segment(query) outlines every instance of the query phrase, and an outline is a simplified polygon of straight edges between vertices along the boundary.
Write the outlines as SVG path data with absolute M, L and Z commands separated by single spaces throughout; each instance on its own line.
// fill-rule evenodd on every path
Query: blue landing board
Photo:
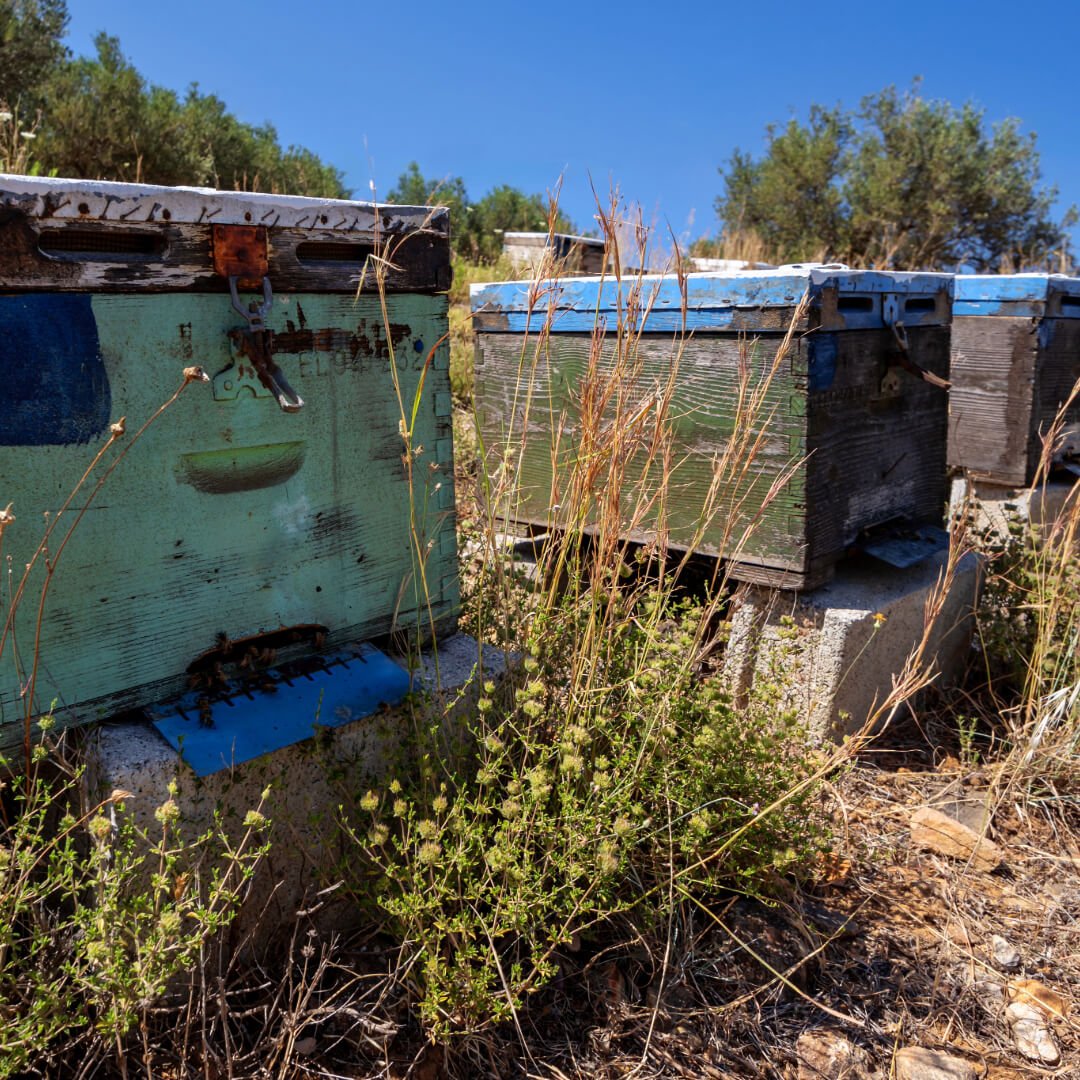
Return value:
M 276 670 L 265 673 L 277 686 L 276 692 L 253 691 L 213 702 L 210 725 L 200 721 L 199 692 L 191 692 L 179 700 L 148 710 L 154 726 L 177 751 L 197 776 L 203 777 L 312 737 L 319 728 L 339 726 L 375 713 L 381 706 L 398 704 L 410 690 L 410 674 L 373 646 L 364 644 L 349 652 L 327 658 L 325 669 L 285 680 Z

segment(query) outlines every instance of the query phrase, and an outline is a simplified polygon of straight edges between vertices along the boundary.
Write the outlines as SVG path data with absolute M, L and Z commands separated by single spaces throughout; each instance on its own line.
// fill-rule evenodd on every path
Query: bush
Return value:
M 155 833 L 141 829 L 124 806 L 128 793 L 117 791 L 101 804 L 79 809 L 80 769 L 72 771 L 39 744 L 30 770 L 12 775 L 10 762 L 0 761 L 9 778 L 2 782 L 4 817 L 0 832 L 0 1000 L 5 1020 L 0 1031 L 0 1076 L 16 1076 L 29 1067 L 49 1070 L 76 1053 L 82 1061 L 113 1050 L 121 1060 L 130 1041 L 177 976 L 192 968 L 211 939 L 229 924 L 265 847 L 261 835 L 265 822 L 258 809 L 249 816 L 241 836 L 230 840 L 219 823 L 196 837 L 184 837 L 176 803 L 171 796 L 155 811 Z
M 428 1035 L 441 1041 L 507 1019 L 557 974 L 561 952 L 616 935 L 646 933 L 677 908 L 691 889 L 697 899 L 722 886 L 759 894 L 816 851 L 821 829 L 813 808 L 817 762 L 793 711 L 785 707 L 782 680 L 758 682 L 748 702 L 735 705 L 718 665 L 726 590 L 719 574 L 696 591 L 684 589 L 683 558 L 657 542 L 634 548 L 621 538 L 646 528 L 663 537 L 673 420 L 668 412 L 672 384 L 659 392 L 642 381 L 634 313 L 643 307 L 641 297 L 628 299 L 626 323 L 606 332 L 605 348 L 595 347 L 580 391 L 595 403 L 574 431 L 575 461 L 560 479 L 560 524 L 545 547 L 536 584 L 516 571 L 500 545 L 501 521 L 512 516 L 517 494 L 514 466 L 524 434 L 558 422 L 539 401 L 500 447 L 486 447 L 489 468 L 480 470 L 480 522 L 463 540 L 469 593 L 462 628 L 516 655 L 520 663 L 502 686 L 478 674 L 484 692 L 459 720 L 424 699 L 414 703 L 413 731 L 389 780 L 375 779 L 342 799 L 341 824 L 349 843 L 342 871 L 354 897 L 397 946 L 399 983 L 406 986 Z M 726 509 L 713 504 L 719 490 L 741 499 L 765 415 L 765 387 L 786 353 L 786 344 L 772 364 L 752 361 L 748 342 L 744 411 L 703 506 L 702 525 Z M 522 362 L 521 399 L 527 402 L 546 338 L 546 324 Z M 658 468 L 642 471 L 640 454 L 649 447 Z

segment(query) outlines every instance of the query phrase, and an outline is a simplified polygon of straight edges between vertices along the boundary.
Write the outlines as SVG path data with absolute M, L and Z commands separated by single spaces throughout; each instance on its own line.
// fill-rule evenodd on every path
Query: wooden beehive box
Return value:
M 947 275 L 882 273 L 831 268 L 787 267 L 734 274 L 692 274 L 687 277 L 685 323 L 680 285 L 673 277 L 644 278 L 634 328 L 642 331 L 636 354 L 641 370 L 628 392 L 647 404 L 667 382 L 674 363 L 678 371 L 669 414 L 675 418 L 676 441 L 667 511 L 672 545 L 690 546 L 697 535 L 716 462 L 733 430 L 740 366 L 747 358 L 760 376 L 771 366 L 787 327 L 798 317 L 794 346 L 770 384 L 761 416 L 771 416 L 747 485 L 720 493 L 715 506 L 728 509 L 709 524 L 694 549 L 731 560 L 736 579 L 804 589 L 824 582 L 850 547 L 883 527 L 942 522 L 947 493 L 945 458 L 947 395 L 940 382 L 948 375 L 951 278 Z M 517 473 L 521 498 L 514 520 L 545 528 L 566 525 L 552 499 L 554 456 L 561 481 L 574 455 L 581 379 L 588 368 L 597 321 L 607 328 L 600 364 L 610 370 L 619 311 L 627 304 L 627 285 L 596 278 L 543 283 L 537 289 L 525 281 L 473 286 L 477 412 L 491 470 L 501 466 L 500 447 Z M 524 447 L 505 445 L 507 431 L 521 433 L 527 406 L 529 431 Z M 766 493 L 789 467 L 794 475 L 770 503 Z M 629 540 L 649 540 L 649 528 L 628 535 Z M 757 521 L 745 542 L 732 549 L 752 521 Z
M 447 347 L 448 217 L 442 210 L 190 189 L 0 176 L 0 509 L 9 504 L 17 520 L 4 531 L 5 582 L 0 594 L 5 640 L 0 662 L 0 749 L 21 741 L 35 652 L 39 657 L 31 713 L 57 707 L 58 722 L 75 724 L 184 691 L 194 661 L 200 671 L 241 655 L 269 657 L 317 652 L 401 629 L 452 626 L 458 595 Z M 210 381 L 192 383 L 143 433 L 97 491 L 96 483 L 145 422 L 173 395 L 190 365 L 203 368 Z M 110 448 L 60 518 L 58 512 L 122 416 L 127 433 Z M 52 529 L 46 557 L 37 558 L 14 614 L 11 596 L 42 538 L 47 522 Z M 48 561 L 54 564 L 37 645 L 35 626 Z M 410 477 L 404 458 L 403 422 L 417 451 Z M 385 312 L 373 266 L 385 259 Z M 63 537 L 82 515 L 61 553 Z
M 958 275 L 955 284 L 948 459 L 950 466 L 1004 486 L 1025 487 L 1032 482 L 1042 449 L 1042 434 L 1047 431 L 1080 376 L 1080 279 L 1058 275 L 1021 274 L 1013 275 Z M 1080 399 L 1069 407 L 1062 456 L 1080 456 Z

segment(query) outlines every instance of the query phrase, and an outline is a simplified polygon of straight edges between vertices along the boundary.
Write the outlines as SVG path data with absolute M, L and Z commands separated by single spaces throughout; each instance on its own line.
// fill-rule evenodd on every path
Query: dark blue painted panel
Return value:
M 85 443 L 106 431 L 110 421 L 111 395 L 89 294 L 55 293 L 0 296 L 0 445 L 17 446 L 69 445 Z
M 834 380 L 838 352 L 836 334 L 812 334 L 809 339 L 808 360 L 808 388 L 811 393 L 821 392 L 830 389 Z

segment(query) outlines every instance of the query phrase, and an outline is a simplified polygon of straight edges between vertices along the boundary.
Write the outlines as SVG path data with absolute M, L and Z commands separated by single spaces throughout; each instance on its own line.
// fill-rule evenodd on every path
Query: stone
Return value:
M 1056 1065 L 1060 1060 L 1061 1054 L 1054 1036 L 1048 1026 L 1046 1016 L 1042 1009 L 1025 1001 L 1014 1001 L 1006 1007 L 1005 1015 L 1016 1049 L 1027 1059 L 1051 1066 Z
M 965 1059 L 936 1050 L 920 1047 L 907 1047 L 897 1051 L 893 1063 L 895 1080 L 977 1080 L 980 1071 Z
M 866 1051 L 852 1043 L 839 1033 L 828 1031 L 808 1031 L 801 1034 L 796 1044 L 796 1055 L 798 1063 L 797 1080 L 862 1080 L 870 1074 L 871 1061 Z
M 931 807 L 922 807 L 914 812 L 910 819 L 910 832 L 913 845 L 970 863 L 974 869 L 987 872 L 997 869 L 1004 861 L 1004 854 L 997 845 L 951 817 Z
M 797 709 L 814 739 L 837 741 L 862 728 L 875 709 L 889 696 L 894 680 L 923 636 L 926 602 L 947 560 L 943 551 L 914 566 L 901 570 L 865 557 L 846 560 L 837 566 L 834 581 L 804 594 L 743 585 L 732 599 L 729 636 L 724 659 L 724 672 L 737 700 L 744 700 L 757 679 L 781 680 L 785 703 Z M 926 657 L 935 663 L 938 674 L 936 685 L 947 685 L 963 671 L 970 649 L 980 561 L 972 554 L 961 560 L 939 618 L 930 632 Z
M 994 963 L 999 970 L 1010 972 L 1018 970 L 1022 962 L 1022 958 L 1018 949 L 1002 936 L 994 934 L 991 938 L 991 943 Z
M 1073 489 L 1073 482 L 1053 480 L 1035 488 L 1014 488 L 979 480 L 967 480 L 958 476 L 953 482 L 950 497 L 950 517 L 955 517 L 963 507 L 969 484 L 974 504 L 970 527 L 973 532 L 987 534 L 1003 539 L 1009 536 L 1017 524 L 1023 527 L 1029 524 L 1041 529 L 1052 526 L 1060 517 L 1067 506 Z

